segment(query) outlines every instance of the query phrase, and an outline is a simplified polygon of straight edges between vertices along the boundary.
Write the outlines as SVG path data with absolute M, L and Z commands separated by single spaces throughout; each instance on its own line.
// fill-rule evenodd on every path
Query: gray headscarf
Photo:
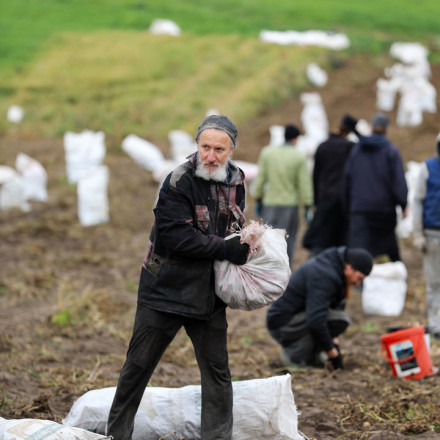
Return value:
M 233 122 L 227 117 L 223 115 L 210 115 L 205 118 L 198 127 L 197 134 L 195 139 L 197 143 L 202 132 L 207 129 L 215 129 L 223 131 L 228 134 L 232 141 L 234 149 L 236 146 L 236 140 L 238 133 L 237 129 Z

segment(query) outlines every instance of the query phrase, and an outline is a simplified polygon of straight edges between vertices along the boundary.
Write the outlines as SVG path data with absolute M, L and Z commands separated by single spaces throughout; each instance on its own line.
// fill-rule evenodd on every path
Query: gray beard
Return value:
M 219 182 L 225 181 L 227 176 L 227 169 L 229 162 L 229 157 L 227 161 L 224 166 L 219 166 L 215 171 L 211 172 L 206 171 L 203 163 L 198 163 L 196 168 L 195 175 L 207 181 L 211 180 Z

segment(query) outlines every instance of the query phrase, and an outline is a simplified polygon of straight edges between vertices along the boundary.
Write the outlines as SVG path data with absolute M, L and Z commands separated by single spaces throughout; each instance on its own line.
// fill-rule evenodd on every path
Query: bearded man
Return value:
M 225 115 L 210 115 L 201 122 L 196 135 L 197 151 L 167 176 L 161 188 L 154 212 L 155 220 L 150 235 L 146 256 L 143 261 L 138 292 L 138 300 L 133 332 L 108 419 L 107 434 L 118 440 L 131 440 L 134 424 L 134 418 L 146 387 L 162 355 L 182 325 L 192 342 L 201 377 L 202 406 L 201 411 L 201 436 L 203 440 L 232 439 L 232 386 L 228 360 L 226 306 L 215 294 L 213 260 L 228 260 L 235 264 L 242 265 L 247 261 L 249 245 L 240 243 L 240 238 L 225 240 L 226 236 L 241 228 L 245 221 L 244 215 L 245 199 L 244 173 L 230 159 L 236 146 L 237 128 Z

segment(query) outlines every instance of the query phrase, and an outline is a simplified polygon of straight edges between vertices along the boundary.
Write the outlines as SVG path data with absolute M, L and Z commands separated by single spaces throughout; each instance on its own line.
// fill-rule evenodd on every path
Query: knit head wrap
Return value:
M 238 133 L 237 129 L 233 122 L 227 117 L 223 115 L 210 115 L 204 119 L 198 128 L 196 138 L 196 142 L 198 143 L 201 133 L 205 130 L 210 129 L 214 129 L 223 131 L 228 134 L 232 141 L 234 149 L 236 146 L 236 140 Z
M 373 258 L 369 252 L 362 248 L 347 248 L 345 256 L 345 262 L 349 264 L 356 270 L 362 273 L 366 276 L 370 274 L 373 264 Z

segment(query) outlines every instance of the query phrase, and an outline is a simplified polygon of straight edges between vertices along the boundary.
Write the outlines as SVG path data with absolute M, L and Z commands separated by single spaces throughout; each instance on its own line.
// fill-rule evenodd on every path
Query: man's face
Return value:
M 229 157 L 233 154 L 233 148 L 232 141 L 227 133 L 223 131 L 215 129 L 207 129 L 202 132 L 199 138 L 197 148 L 198 146 L 199 162 L 204 165 L 204 170 L 208 173 L 212 173 L 220 168 L 225 166 Z
M 365 276 L 362 272 L 359 271 L 354 269 L 350 264 L 346 264 L 344 272 L 345 276 L 346 276 L 347 284 L 352 285 L 359 286 L 362 282 L 364 280 Z

